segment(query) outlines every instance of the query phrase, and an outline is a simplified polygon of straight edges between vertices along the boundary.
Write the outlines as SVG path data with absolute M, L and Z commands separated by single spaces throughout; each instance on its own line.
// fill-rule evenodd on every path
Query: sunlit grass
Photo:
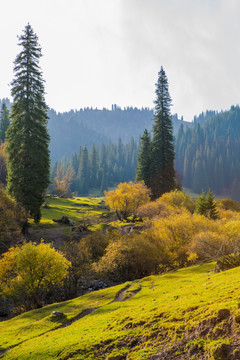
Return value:
M 130 360 L 148 359 L 152 353 L 157 353 L 162 346 L 169 345 L 182 340 L 187 332 L 194 331 L 203 320 L 216 316 L 219 309 L 229 309 L 232 314 L 237 314 L 240 300 L 240 267 L 221 273 L 213 273 L 214 263 L 205 263 L 165 274 L 160 276 L 152 276 L 88 294 L 78 298 L 58 304 L 49 305 L 42 309 L 29 312 L 7 321 L 0 323 L 1 350 L 6 349 L 10 346 L 17 345 L 2 355 L 4 359 L 16 359 L 20 360 L 33 359 L 94 359 L 107 359 L 122 354 Z M 230 341 L 223 336 L 218 341 L 210 338 L 199 338 L 194 340 L 202 342 L 203 346 L 211 352 L 218 343 Z M 83 309 L 98 308 L 97 310 L 65 327 L 56 328 L 77 316 Z M 61 311 L 67 316 L 58 322 L 54 321 L 51 314 L 53 310 Z M 113 301 L 119 290 L 123 289 L 128 285 L 122 297 L 123 301 Z
M 94 198 L 80 197 L 69 198 L 65 198 L 51 197 L 48 202 L 49 208 L 42 207 L 41 211 L 42 213 L 42 217 L 40 223 L 36 226 L 31 219 L 30 222 L 35 228 L 48 227 L 59 227 L 59 224 L 55 223 L 52 219 L 58 220 L 64 216 L 68 216 L 68 218 L 76 223 L 83 221 L 86 219 L 91 219 L 99 217 L 102 213 L 107 211 L 104 209 L 100 208 L 103 197 Z M 81 206 L 81 204 L 85 204 L 88 206 Z

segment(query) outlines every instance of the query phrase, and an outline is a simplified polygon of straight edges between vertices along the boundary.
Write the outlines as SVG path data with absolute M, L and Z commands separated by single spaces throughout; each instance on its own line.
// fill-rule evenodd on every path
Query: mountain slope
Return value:
M 199 193 L 203 190 L 207 191 L 210 188 L 215 194 L 223 194 L 228 197 L 230 194 L 233 199 L 239 201 L 240 179 L 240 163 L 239 159 L 240 143 L 240 110 L 239 106 L 232 106 L 230 110 L 218 114 L 205 121 L 202 127 L 198 121 L 192 128 L 187 128 L 186 130 L 180 129 L 176 141 L 176 161 L 175 163 L 177 171 L 183 176 L 183 185 L 187 188 L 191 188 L 194 192 Z
M 48 124 L 51 140 L 50 147 L 52 160 L 59 160 L 66 154 L 70 157 L 73 152 L 77 152 L 80 146 L 104 143 L 110 142 L 117 143 L 120 137 L 124 143 L 128 143 L 133 136 L 137 142 L 143 133 L 145 128 L 151 130 L 153 123 L 153 111 L 147 108 L 143 109 L 131 108 L 122 109 L 113 105 L 112 110 L 104 109 L 92 109 L 88 108 L 62 113 L 56 113 L 52 108 L 49 112 L 49 120 Z M 172 116 L 174 132 L 176 134 L 181 124 L 185 127 L 190 124 L 182 120 L 178 119 L 177 115 Z
M 88 294 L 64 303 L 49 305 L 42 309 L 28 312 L 10 320 L 0 323 L 1 353 L 1 359 L 62 359 L 106 359 L 110 360 L 165 359 L 240 359 L 239 348 L 240 344 L 239 305 L 240 291 L 239 287 L 240 267 L 216 275 L 212 271 L 214 264 L 210 263 L 179 270 L 160 276 L 152 276 Z M 62 311 L 64 316 L 54 316 L 51 311 Z

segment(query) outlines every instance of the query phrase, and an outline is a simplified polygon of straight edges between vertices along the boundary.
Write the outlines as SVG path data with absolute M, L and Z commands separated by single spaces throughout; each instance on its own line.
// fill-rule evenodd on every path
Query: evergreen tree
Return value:
M 30 216 L 34 218 L 35 222 L 39 221 L 41 217 L 41 212 L 40 208 L 44 201 L 44 191 L 47 187 L 49 183 L 49 136 L 47 130 L 47 107 L 44 96 L 44 83 L 42 77 L 42 73 L 39 66 L 39 60 L 41 56 L 41 49 L 38 43 L 38 37 L 28 23 L 19 39 L 19 45 L 23 48 L 14 63 L 14 69 L 15 77 L 12 83 L 12 88 L 11 92 L 13 99 L 13 103 L 11 115 L 12 123 L 8 130 L 7 136 L 8 140 L 7 153 L 8 151 L 8 190 L 18 202 L 29 212 Z
M 151 156 L 151 140 L 150 133 L 145 129 L 144 133 L 140 139 L 140 146 L 136 174 L 136 181 L 138 182 L 142 180 L 143 180 L 146 186 L 150 188 L 150 176 Z
M 155 92 L 156 93 L 154 121 L 153 130 L 152 151 L 151 174 L 151 187 L 153 198 L 160 197 L 163 193 L 171 191 L 175 186 L 174 154 L 173 137 L 173 128 L 170 110 L 171 103 L 171 99 L 168 88 L 168 79 L 162 66 L 158 76 L 158 80 Z
M 198 214 L 202 215 L 206 215 L 207 207 L 207 203 L 206 196 L 204 191 L 203 190 L 201 194 L 198 198 L 196 202 L 195 213 Z
M 108 165 L 104 164 L 102 172 L 101 187 L 100 189 L 101 193 L 104 193 L 105 190 L 107 190 L 107 185 L 108 187 L 107 180 L 108 175 L 107 172 L 107 166 Z
M 206 197 L 206 202 L 207 214 L 210 219 L 215 220 L 220 217 L 217 209 L 215 199 L 214 201 L 214 196 L 210 190 L 209 190 Z
M 207 194 L 206 196 L 204 191 L 203 191 L 197 200 L 196 204 L 195 213 L 206 216 L 213 220 L 217 219 L 219 216 L 217 209 L 215 199 L 214 201 L 214 196 L 210 190 L 209 189 Z
M 79 193 L 83 195 L 87 195 L 89 190 L 89 176 L 88 157 L 88 151 L 86 145 L 85 145 L 81 153 L 81 157 L 79 167 L 78 177 L 79 183 Z
M 5 103 L 2 104 L 2 105 L 0 121 L 0 143 L 3 142 L 5 142 L 6 132 L 9 126 L 10 126 L 9 111 Z
M 90 187 L 95 188 L 97 187 L 97 180 L 98 162 L 98 153 L 95 145 L 92 145 L 89 156 L 89 171 Z

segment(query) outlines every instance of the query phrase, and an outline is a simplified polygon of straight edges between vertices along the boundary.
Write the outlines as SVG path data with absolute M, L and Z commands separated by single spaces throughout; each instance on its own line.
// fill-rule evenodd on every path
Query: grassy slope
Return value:
M 63 216 L 68 216 L 70 220 L 74 221 L 76 223 L 86 219 L 94 219 L 98 218 L 101 214 L 106 212 L 107 210 L 101 208 L 101 201 L 105 198 L 90 198 L 84 197 L 64 198 L 60 198 L 57 197 L 49 199 L 49 208 L 42 208 L 42 216 L 41 220 L 40 225 L 34 227 L 41 227 L 45 228 L 50 227 L 59 227 L 59 224 L 53 222 L 53 219 L 59 219 Z M 85 204 L 89 206 L 81 206 L 81 204 Z
M 44 359 L 113 359 L 132 359 L 228 359 L 221 356 L 221 344 L 225 343 L 230 348 L 229 342 L 235 341 L 231 332 L 240 332 L 240 327 L 234 320 L 239 311 L 240 291 L 239 285 L 240 275 L 240 268 L 217 274 L 212 273 L 214 263 L 194 266 L 160 276 L 153 276 L 107 289 L 91 293 L 64 303 L 50 305 L 42 309 L 28 312 L 10 320 L 0 323 L 0 345 L 3 359 Z M 228 308 L 232 316 L 226 320 L 217 319 L 218 310 Z M 53 310 L 63 311 L 66 317 L 56 320 L 51 314 Z M 207 353 L 209 357 L 201 357 L 202 352 Z M 91 313 L 91 308 L 98 308 Z M 159 354 L 152 357 L 152 354 Z

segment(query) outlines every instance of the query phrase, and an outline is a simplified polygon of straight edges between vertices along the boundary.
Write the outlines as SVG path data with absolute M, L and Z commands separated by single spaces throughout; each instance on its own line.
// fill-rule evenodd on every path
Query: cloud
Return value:
M 192 120 L 193 116 L 207 109 L 225 109 L 239 102 L 240 65 L 240 50 L 238 45 L 240 29 L 240 0 L 92 0 L 42 0 L 36 7 L 36 2 L 31 0 L 8 0 L 1 9 L 3 14 L 11 14 L 11 16 L 3 16 L 0 25 L 2 35 L 1 50 L 1 78 L 0 97 L 10 96 L 7 85 L 12 79 L 12 62 L 20 50 L 17 46 L 17 37 L 29 21 L 38 35 L 43 50 L 42 67 L 46 81 L 47 101 L 49 105 L 60 111 L 87 106 L 109 107 L 113 103 L 123 106 L 154 106 L 155 86 L 159 69 L 162 64 L 169 79 L 169 87 L 174 106 L 171 112 L 177 112 L 187 120 Z
M 158 70 L 162 64 L 168 76 L 171 95 L 175 104 L 174 110 L 185 116 L 188 120 L 192 119 L 194 114 L 206 109 L 217 109 L 226 108 L 239 101 L 238 92 L 238 86 L 240 78 L 239 66 L 240 54 L 237 46 L 240 23 L 240 5 L 239 1 L 189 0 L 147 0 L 123 0 L 122 5 L 122 21 L 128 61 L 131 66 L 138 69 L 138 73 L 145 81 L 145 86 L 148 90 L 146 97 L 149 102 L 150 81 L 156 80 Z

